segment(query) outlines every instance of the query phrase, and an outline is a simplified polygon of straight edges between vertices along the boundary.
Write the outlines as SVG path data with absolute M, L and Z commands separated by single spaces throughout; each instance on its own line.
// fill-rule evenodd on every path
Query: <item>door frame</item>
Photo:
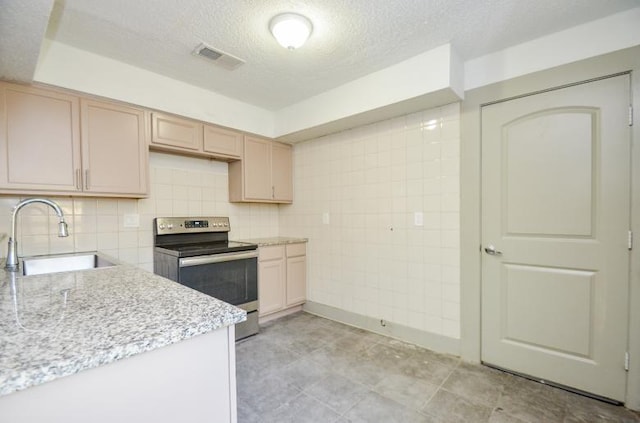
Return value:
M 481 358 L 481 163 L 481 106 L 490 103 L 623 72 L 631 72 L 632 88 L 631 98 L 634 104 L 634 123 L 632 130 L 631 184 L 632 188 L 631 209 L 631 228 L 636 236 L 636 241 L 630 257 L 629 336 L 630 367 L 627 377 L 626 407 L 640 411 L 640 240 L 640 160 L 640 46 L 638 46 L 500 82 L 465 92 L 461 116 L 461 223 L 461 325 L 460 354 L 463 359 L 478 363 Z

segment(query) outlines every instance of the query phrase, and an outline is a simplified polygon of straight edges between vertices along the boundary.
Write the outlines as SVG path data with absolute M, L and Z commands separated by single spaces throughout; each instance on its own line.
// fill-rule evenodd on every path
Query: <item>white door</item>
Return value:
M 626 374 L 624 367 L 627 342 L 630 203 L 630 130 L 628 122 L 630 80 L 627 74 L 488 105 L 482 108 L 482 309 L 482 360 L 486 363 L 623 402 L 625 396 Z

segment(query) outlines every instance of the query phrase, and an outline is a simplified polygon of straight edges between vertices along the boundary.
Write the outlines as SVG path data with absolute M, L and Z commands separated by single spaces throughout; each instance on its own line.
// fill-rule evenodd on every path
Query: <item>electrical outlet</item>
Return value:
M 139 214 L 124 214 L 124 220 L 123 224 L 125 228 L 138 228 L 139 226 Z
M 322 223 L 325 225 L 329 225 L 330 223 L 330 216 L 329 212 L 324 212 L 322 215 Z

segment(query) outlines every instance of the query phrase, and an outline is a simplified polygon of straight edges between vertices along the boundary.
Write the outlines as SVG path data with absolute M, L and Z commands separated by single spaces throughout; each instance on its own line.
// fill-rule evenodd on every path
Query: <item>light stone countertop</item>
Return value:
M 129 265 L 119 265 L 114 267 L 25 277 L 0 269 L 0 396 L 24 389 L 174 343 L 246 320 L 246 311 L 156 275 Z
M 267 246 L 282 245 L 296 243 L 304 243 L 308 242 L 308 238 L 283 237 L 267 237 L 263 238 L 245 239 L 235 240 L 238 242 L 242 242 L 256 244 L 259 246 Z

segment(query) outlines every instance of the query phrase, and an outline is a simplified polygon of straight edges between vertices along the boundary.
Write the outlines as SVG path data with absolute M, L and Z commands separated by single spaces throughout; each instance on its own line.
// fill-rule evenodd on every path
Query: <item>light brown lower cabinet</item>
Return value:
M 306 300 L 306 243 L 300 243 L 259 247 L 258 280 L 259 316 L 264 316 L 303 304 Z
M 285 307 L 293 306 L 301 304 L 306 301 L 306 243 L 297 243 L 295 244 L 286 244 L 286 250 L 287 264 L 286 269 L 287 275 Z

